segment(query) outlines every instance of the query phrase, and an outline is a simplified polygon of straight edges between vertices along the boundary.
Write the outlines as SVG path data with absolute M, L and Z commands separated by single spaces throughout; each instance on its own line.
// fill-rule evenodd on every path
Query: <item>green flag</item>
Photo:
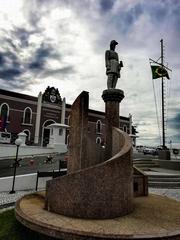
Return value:
M 167 77 L 167 79 L 171 79 L 169 77 L 169 75 L 166 69 L 160 66 L 155 65 L 153 66 L 151 65 L 152 74 L 152 78 L 155 79 L 162 77 Z

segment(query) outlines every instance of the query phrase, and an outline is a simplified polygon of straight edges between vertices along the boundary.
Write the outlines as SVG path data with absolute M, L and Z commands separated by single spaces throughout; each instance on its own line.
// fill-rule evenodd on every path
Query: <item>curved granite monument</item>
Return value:
M 130 213 L 133 209 L 133 179 L 132 156 L 132 148 L 131 141 L 128 135 L 115 126 L 113 127 L 112 132 L 107 138 L 111 138 L 111 147 L 108 151 L 109 160 L 93 165 L 91 163 L 91 159 L 88 157 L 90 153 L 88 150 L 87 145 L 88 141 L 87 132 L 88 92 L 82 92 L 73 104 L 70 119 L 71 123 L 70 134 L 70 157 L 68 161 L 68 175 L 48 181 L 46 189 L 46 210 L 67 216 L 82 218 L 100 219 L 118 217 Z M 121 96 L 115 100 L 113 97 L 113 102 L 115 101 L 120 102 Z M 90 151 L 94 151 L 95 150 L 92 145 Z M 120 115 L 116 114 L 118 120 Z M 112 100 L 110 97 L 107 102 Z

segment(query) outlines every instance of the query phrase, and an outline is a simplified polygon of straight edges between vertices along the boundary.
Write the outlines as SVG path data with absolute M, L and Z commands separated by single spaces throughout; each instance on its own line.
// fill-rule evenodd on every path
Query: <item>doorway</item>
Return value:
M 50 130 L 51 129 L 44 128 L 44 132 L 43 141 L 43 146 L 47 146 L 47 144 L 49 144 Z
M 43 147 L 47 146 L 48 143 L 49 145 L 50 133 L 50 129 L 46 128 L 51 124 L 56 122 L 53 120 L 46 120 L 43 125 L 42 132 L 42 145 Z

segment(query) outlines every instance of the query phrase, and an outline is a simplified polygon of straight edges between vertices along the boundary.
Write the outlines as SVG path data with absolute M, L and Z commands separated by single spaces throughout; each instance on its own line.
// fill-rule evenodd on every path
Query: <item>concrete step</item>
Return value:
M 157 167 L 160 165 L 156 162 L 153 161 L 155 160 L 134 160 L 133 163 L 134 165 L 140 168 L 141 168 L 144 167 L 142 168 L 147 167 Z
M 144 160 L 142 159 L 140 160 L 133 160 L 133 163 L 136 163 L 134 164 L 139 163 L 151 163 L 155 161 L 151 159 L 147 160 Z
M 159 188 L 180 188 L 180 182 L 148 182 L 148 186 L 150 187 Z
M 142 169 L 143 168 L 144 169 L 145 168 L 149 168 L 158 167 L 159 165 L 155 163 L 143 163 L 141 164 L 134 164 L 135 166 Z
M 160 172 L 158 175 L 157 171 L 155 175 L 148 175 L 149 179 L 156 178 L 171 178 L 175 179 L 176 178 L 180 178 L 180 175 L 179 174 L 175 174 L 169 175 L 171 174 L 165 174 L 167 175 L 163 174 L 163 176 Z
M 180 178 L 154 178 L 148 177 L 148 181 L 151 182 L 179 182 L 180 184 Z
M 148 178 L 148 185 L 149 187 L 162 188 L 160 187 L 165 188 L 180 188 L 180 176 L 179 174 L 169 175 L 164 175 L 160 174 L 158 175 L 149 175 Z

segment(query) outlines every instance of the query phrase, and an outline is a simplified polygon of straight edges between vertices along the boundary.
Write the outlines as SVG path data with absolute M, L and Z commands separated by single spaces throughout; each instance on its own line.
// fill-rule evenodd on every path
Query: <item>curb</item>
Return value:
M 15 202 L 12 202 L 8 203 L 0 205 L 0 209 L 4 209 L 12 206 L 15 206 Z

